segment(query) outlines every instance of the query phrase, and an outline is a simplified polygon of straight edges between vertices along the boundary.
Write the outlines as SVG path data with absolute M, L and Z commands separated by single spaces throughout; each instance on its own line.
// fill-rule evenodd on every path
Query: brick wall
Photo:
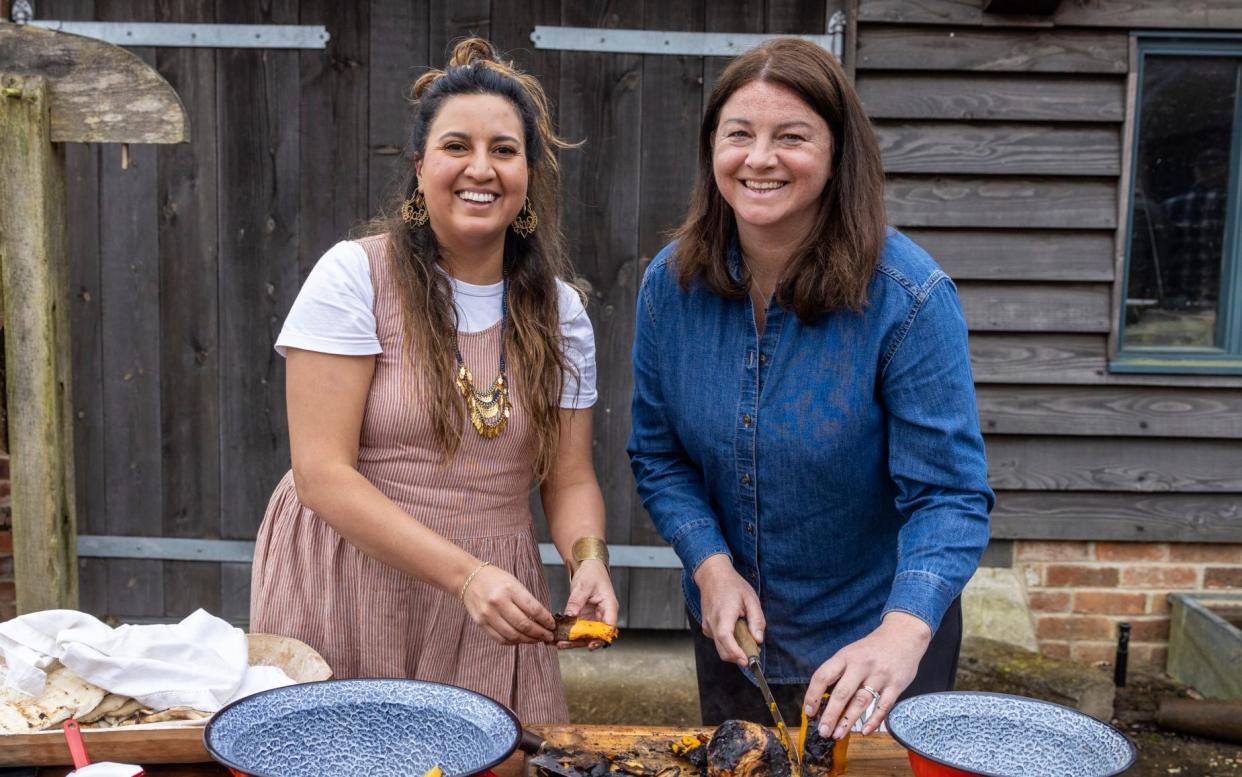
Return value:
M 1129 665 L 1163 669 L 1166 663 L 1169 626 L 1167 594 L 1179 591 L 1242 590 L 1242 544 L 1190 544 L 1177 543 L 1017 541 L 1014 563 L 1027 587 L 1029 603 L 1042 653 L 1088 663 L 1113 662 L 1119 622 L 1132 623 Z

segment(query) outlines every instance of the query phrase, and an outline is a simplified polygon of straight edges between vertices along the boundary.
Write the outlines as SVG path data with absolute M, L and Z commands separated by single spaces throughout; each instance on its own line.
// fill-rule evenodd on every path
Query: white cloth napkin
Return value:
M 0 651 L 7 667 L 5 685 L 35 697 L 42 693 L 48 665 L 55 659 L 82 678 L 110 692 L 130 697 L 155 710 L 184 706 L 212 713 L 236 698 L 294 682 L 278 667 L 249 667 L 247 638 L 242 631 L 200 609 L 176 624 L 126 625 L 113 629 L 92 616 L 74 610 L 50 610 L 28 614 L 0 624 Z

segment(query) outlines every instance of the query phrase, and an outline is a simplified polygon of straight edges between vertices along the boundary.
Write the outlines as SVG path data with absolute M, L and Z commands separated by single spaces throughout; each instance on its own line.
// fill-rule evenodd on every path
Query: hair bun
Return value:
M 495 64 L 500 64 L 499 54 L 490 42 L 478 36 L 461 40 L 455 44 L 447 64 L 448 67 L 456 67 L 469 65 L 476 62 L 483 62 Z

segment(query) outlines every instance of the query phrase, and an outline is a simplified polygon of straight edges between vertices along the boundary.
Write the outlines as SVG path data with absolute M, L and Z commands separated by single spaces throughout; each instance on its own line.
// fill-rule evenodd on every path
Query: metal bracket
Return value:
M 323 25 L 272 25 L 184 23 L 64 21 L 37 19 L 28 19 L 28 25 L 99 39 L 115 45 L 153 47 L 242 48 L 285 49 L 325 49 L 330 36 Z
M 77 555 L 86 558 L 110 558 L 238 563 L 251 563 L 255 546 L 254 542 L 229 540 L 91 535 L 77 536 Z M 611 566 L 621 568 L 681 569 L 682 564 L 672 548 L 663 546 L 613 545 L 609 547 Z M 549 565 L 562 565 L 563 561 L 552 543 L 541 543 L 539 547 L 542 563 Z
M 537 49 L 604 53 L 672 55 L 677 56 L 717 56 L 732 57 L 775 37 L 798 37 L 815 43 L 827 49 L 841 62 L 844 51 L 844 37 L 848 25 L 846 12 L 838 10 L 831 15 L 826 26 L 826 35 L 781 36 L 753 33 L 729 33 L 612 29 L 536 25 L 530 37 Z

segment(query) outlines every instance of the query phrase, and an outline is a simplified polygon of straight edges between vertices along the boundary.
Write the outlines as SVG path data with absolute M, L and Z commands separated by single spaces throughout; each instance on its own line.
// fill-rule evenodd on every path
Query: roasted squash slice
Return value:
M 556 623 L 555 637 L 556 641 L 577 642 L 602 641 L 607 645 L 612 643 L 619 635 L 619 629 L 603 622 L 556 614 L 554 618 Z

